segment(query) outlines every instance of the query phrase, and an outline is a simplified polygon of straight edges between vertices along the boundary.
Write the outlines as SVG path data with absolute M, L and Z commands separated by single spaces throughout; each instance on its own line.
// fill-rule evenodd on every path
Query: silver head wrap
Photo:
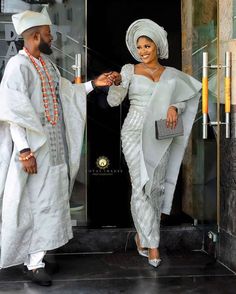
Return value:
M 126 35 L 126 44 L 131 54 L 137 61 L 141 62 L 141 60 L 138 54 L 137 49 L 137 41 L 140 36 L 146 36 L 150 38 L 155 43 L 158 48 L 159 56 L 157 56 L 161 59 L 167 59 L 168 57 L 168 48 L 167 33 L 164 29 L 164 28 L 160 26 L 151 20 L 149 19 L 139 19 L 131 24 L 128 29 Z

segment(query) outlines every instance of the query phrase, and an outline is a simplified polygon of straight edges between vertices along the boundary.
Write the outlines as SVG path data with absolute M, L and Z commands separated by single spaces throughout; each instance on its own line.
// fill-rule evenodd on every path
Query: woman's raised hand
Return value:
M 113 80 L 113 84 L 117 86 L 120 85 L 120 84 L 122 80 L 121 74 L 117 72 L 112 72 L 111 76 Z

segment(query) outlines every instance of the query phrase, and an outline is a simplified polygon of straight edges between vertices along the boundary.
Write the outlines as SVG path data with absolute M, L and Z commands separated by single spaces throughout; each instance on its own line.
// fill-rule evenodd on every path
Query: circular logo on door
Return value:
M 96 161 L 96 164 L 98 168 L 103 169 L 104 169 L 108 168 L 109 164 L 109 160 L 108 158 L 104 156 L 100 156 Z

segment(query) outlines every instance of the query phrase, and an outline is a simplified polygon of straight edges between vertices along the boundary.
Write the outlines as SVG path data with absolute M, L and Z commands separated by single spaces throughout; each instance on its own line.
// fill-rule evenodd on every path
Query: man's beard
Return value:
M 45 54 L 48 55 L 52 54 L 52 50 L 50 46 L 41 38 L 39 46 L 40 53 L 41 52 Z

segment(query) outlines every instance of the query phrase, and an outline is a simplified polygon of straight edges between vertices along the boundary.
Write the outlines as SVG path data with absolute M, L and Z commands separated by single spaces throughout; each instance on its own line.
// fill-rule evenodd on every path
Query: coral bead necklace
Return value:
M 41 56 L 39 58 L 40 63 L 41 63 L 47 77 L 48 83 L 49 83 L 50 91 L 52 96 L 54 113 L 54 117 L 55 118 L 51 119 L 49 108 L 49 99 L 47 94 L 46 83 L 44 76 L 39 66 L 34 59 L 34 57 L 29 53 L 28 49 L 24 47 L 25 48 L 23 48 L 26 53 L 35 67 L 40 77 L 42 89 L 43 101 L 45 111 L 45 115 L 49 123 L 53 126 L 57 124 L 58 118 L 58 103 L 56 94 L 52 78 L 49 73 L 45 62 Z

